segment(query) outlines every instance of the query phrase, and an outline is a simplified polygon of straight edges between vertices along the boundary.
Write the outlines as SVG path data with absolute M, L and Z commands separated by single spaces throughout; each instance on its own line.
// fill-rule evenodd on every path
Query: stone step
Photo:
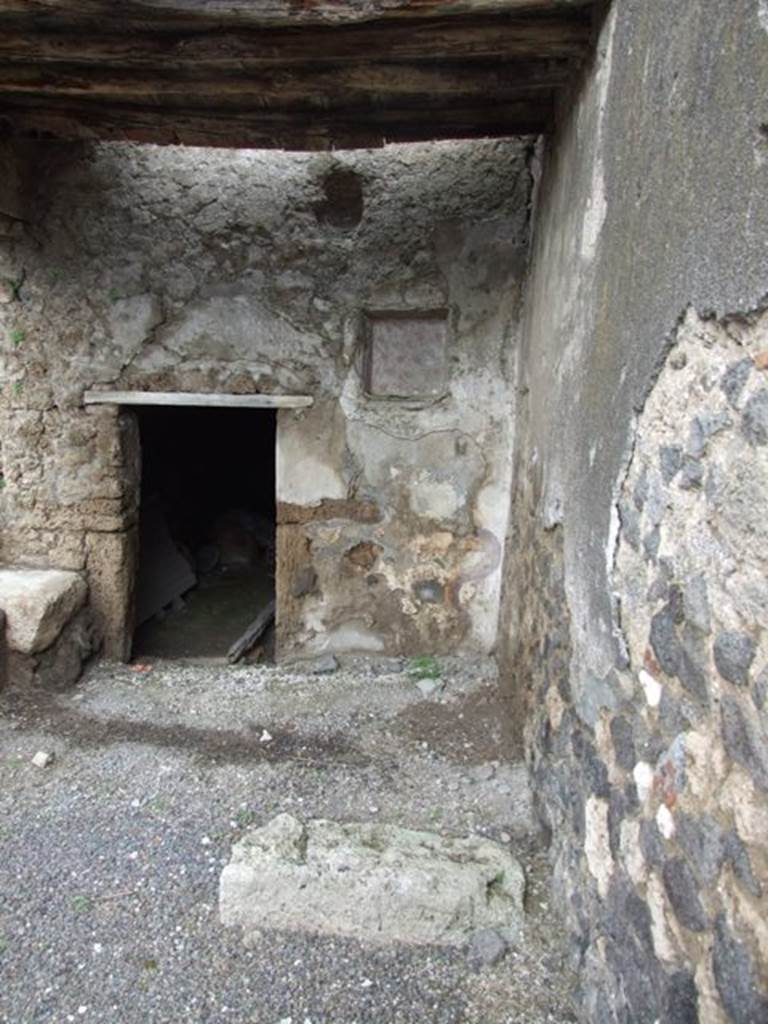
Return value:
M 241 926 L 245 942 L 251 942 L 266 929 L 340 935 L 375 944 L 399 943 L 463 946 L 474 936 L 495 929 L 501 942 L 518 943 L 523 933 L 524 874 L 516 858 L 502 845 L 480 837 L 458 838 L 374 823 L 342 824 L 326 820 L 301 821 L 290 814 L 280 814 L 264 826 L 250 831 L 234 846 L 231 860 L 220 875 L 219 912 L 224 925 Z
M 73 684 L 80 675 L 83 663 L 94 649 L 93 629 L 86 603 L 88 591 L 86 583 L 77 572 L 50 569 L 4 568 L 0 570 L 0 606 L 4 619 L 4 638 L 0 687 L 28 685 L 58 690 Z

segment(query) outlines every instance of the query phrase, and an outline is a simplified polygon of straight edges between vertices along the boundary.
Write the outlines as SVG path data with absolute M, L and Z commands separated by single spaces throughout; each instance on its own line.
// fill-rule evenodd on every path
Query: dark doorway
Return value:
M 274 597 L 276 412 L 269 410 L 171 407 L 146 407 L 138 410 L 142 459 L 139 562 L 136 591 L 136 627 L 133 658 L 223 658 Z M 268 657 L 267 640 L 263 637 L 252 656 Z

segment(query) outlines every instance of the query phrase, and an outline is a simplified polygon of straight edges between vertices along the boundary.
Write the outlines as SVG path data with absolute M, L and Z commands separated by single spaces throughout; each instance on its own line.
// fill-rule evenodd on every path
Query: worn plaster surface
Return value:
M 768 43 L 761 3 L 659 2 L 616 0 L 602 26 L 595 62 L 564 103 L 558 128 L 543 157 L 524 343 L 520 349 L 521 406 L 503 622 L 510 692 L 520 698 L 540 811 L 556 836 L 556 870 L 583 979 L 585 1019 L 592 1022 L 755 1021 L 767 1016 L 764 920 L 765 849 L 754 824 L 765 817 L 764 592 L 763 337 L 760 314 L 768 287 L 765 252 L 768 217 L 764 99 L 768 82 Z M 527 701 L 514 685 L 524 679 Z
M 86 571 L 110 655 L 125 655 L 138 494 L 138 458 L 135 418 L 110 407 L 82 408 L 83 392 L 91 388 L 308 394 L 315 398 L 313 409 L 280 412 L 277 444 L 278 504 L 315 510 L 300 525 L 284 514 L 278 631 L 282 653 L 334 650 L 405 651 L 490 650 L 495 642 L 503 537 L 507 518 L 514 408 L 510 379 L 528 234 L 529 177 L 525 144 L 512 142 L 405 147 L 335 157 L 119 146 L 47 146 L 17 155 L 18 187 L 5 186 L 13 209 L 3 241 L 2 368 L 3 560 Z M 366 315 L 443 310 L 446 318 L 446 385 L 442 393 L 415 400 L 369 398 L 363 385 Z M 354 511 L 358 502 L 372 503 L 376 514 L 364 522 Z M 259 473 L 243 441 L 243 472 Z M 352 553 L 362 543 L 372 556 L 362 565 Z

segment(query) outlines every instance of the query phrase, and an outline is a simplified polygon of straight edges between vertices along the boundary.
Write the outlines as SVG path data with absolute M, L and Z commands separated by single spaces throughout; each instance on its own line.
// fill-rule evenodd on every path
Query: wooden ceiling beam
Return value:
M 220 24 L 267 26 L 287 25 L 296 26 L 352 24 L 385 19 L 398 20 L 429 17 L 457 17 L 488 14 L 546 14 L 577 10 L 588 7 L 592 0 L 121 0 L 117 14 L 115 0 L 3 0 L 0 10 L 0 23 L 24 19 L 39 26 L 72 24 L 79 22 L 151 23 L 214 20 Z
M 589 0 L 120 0 L 0 0 L 0 131 L 22 137 L 68 139 L 113 139 L 214 146 L 319 149 L 381 145 L 386 142 L 488 137 L 539 133 L 550 124 L 555 92 L 589 50 L 592 32 Z
M 418 97 L 426 105 L 446 97 L 485 99 L 491 95 L 498 102 L 510 97 L 534 98 L 537 91 L 554 89 L 567 80 L 570 65 L 564 61 L 525 62 L 450 62 L 438 65 L 367 63 L 280 68 L 258 67 L 249 73 L 220 74 L 185 71 L 116 69 L 85 65 L 46 68 L 30 65 L 0 66 L 0 97 L 7 102 L 36 100 L 43 105 L 52 97 L 80 98 L 107 103 L 121 102 L 176 106 L 198 104 L 220 108 L 239 104 L 257 110 L 262 106 L 285 107 L 300 105 L 315 107 L 395 102 L 401 97 Z
M 534 19 L 506 18 L 438 19 L 398 23 L 384 22 L 316 29 L 270 29 L 156 31 L 99 30 L 92 32 L 5 31 L 0 33 L 0 61 L 5 63 L 21 61 L 45 67 L 59 63 L 104 65 L 109 67 L 227 69 L 250 68 L 260 64 L 333 63 L 371 59 L 434 62 L 468 59 L 553 60 L 582 58 L 588 50 L 591 29 L 582 17 L 563 16 Z
M 111 140 L 147 143 L 246 148 L 313 150 L 375 148 L 389 143 L 538 134 L 548 127 L 552 111 L 552 95 L 540 94 L 536 102 L 512 100 L 498 105 L 493 101 L 466 106 L 451 101 L 425 110 L 422 105 L 309 112 L 264 110 L 235 111 L 172 109 L 51 101 L 46 105 L 3 104 L 0 108 L 0 132 L 20 137 L 66 140 Z

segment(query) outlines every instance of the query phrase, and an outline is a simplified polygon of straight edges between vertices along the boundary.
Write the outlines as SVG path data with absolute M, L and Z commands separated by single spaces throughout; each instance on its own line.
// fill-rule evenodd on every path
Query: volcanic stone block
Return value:
M 379 824 L 340 824 L 322 819 L 304 823 L 284 813 L 261 828 L 252 831 L 233 847 L 232 860 L 221 873 L 219 905 L 222 924 L 242 926 L 246 938 L 269 928 L 350 936 L 371 943 L 401 942 L 415 944 L 463 945 L 473 933 L 494 927 L 508 941 L 519 940 L 523 926 L 524 873 L 517 860 L 500 845 L 481 838 L 456 839 Z
M 768 999 L 759 990 L 754 964 L 748 951 L 731 933 L 724 915 L 720 915 L 715 924 L 715 938 L 713 950 L 713 961 L 715 981 L 729 1019 L 734 1024 L 755 1024 L 755 1022 L 768 1020 Z
M 735 632 L 723 632 L 718 635 L 715 641 L 713 654 L 716 666 L 720 675 L 728 681 L 740 686 L 747 686 L 749 670 L 756 654 L 756 646 L 754 640 L 746 634 Z
M 752 359 L 747 357 L 730 364 L 723 375 L 720 385 L 731 406 L 735 408 L 741 393 L 749 377 L 754 365 Z
M 699 897 L 696 879 L 686 862 L 681 858 L 674 858 L 664 863 L 662 875 L 666 892 L 678 919 L 688 930 L 700 932 L 706 930 L 708 922 Z
M 756 447 L 768 444 L 768 389 L 763 389 L 750 398 L 745 407 L 742 418 L 741 429 L 743 435 L 751 446 Z

